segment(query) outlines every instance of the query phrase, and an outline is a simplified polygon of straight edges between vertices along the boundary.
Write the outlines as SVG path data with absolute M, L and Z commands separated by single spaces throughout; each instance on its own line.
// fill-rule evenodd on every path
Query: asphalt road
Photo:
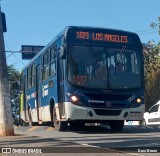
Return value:
M 16 136 L 8 137 L 0 137 L 0 147 L 19 148 L 19 152 L 23 152 L 34 149 L 37 149 L 40 155 L 44 155 L 44 153 L 48 153 L 45 155 L 49 155 L 52 153 L 59 155 L 68 155 L 70 152 L 70 155 L 86 155 L 90 154 L 95 155 L 110 155 L 124 155 L 127 153 L 126 155 L 148 155 L 152 154 L 156 155 L 160 155 L 160 128 L 156 129 L 149 127 L 125 126 L 122 132 L 117 133 L 113 133 L 108 127 L 93 127 L 95 126 L 88 127 L 84 130 L 78 131 L 79 130 L 72 131 L 69 129 L 65 132 L 58 132 L 54 130 L 54 128 L 46 126 L 34 126 L 32 127 L 19 127 L 15 128 Z M 11 152 L 17 155 L 16 150 Z

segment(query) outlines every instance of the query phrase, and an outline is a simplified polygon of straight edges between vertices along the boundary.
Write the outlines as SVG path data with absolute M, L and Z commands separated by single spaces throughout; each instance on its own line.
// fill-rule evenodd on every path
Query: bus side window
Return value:
M 27 70 L 27 85 L 28 89 L 31 88 L 31 70 L 32 72 L 31 67 L 30 65 L 29 68 Z
M 56 74 L 56 45 L 52 47 L 50 51 L 50 76 L 55 76 Z
M 42 75 L 42 80 L 46 80 L 49 76 L 49 50 L 47 50 L 47 52 L 43 55 L 42 66 L 43 64 Z
M 35 86 L 35 64 L 33 64 L 30 66 L 29 67 L 27 71 L 27 79 L 28 89 L 29 89 Z
M 35 85 L 35 64 L 33 64 L 32 67 L 31 80 L 31 86 L 34 87 Z

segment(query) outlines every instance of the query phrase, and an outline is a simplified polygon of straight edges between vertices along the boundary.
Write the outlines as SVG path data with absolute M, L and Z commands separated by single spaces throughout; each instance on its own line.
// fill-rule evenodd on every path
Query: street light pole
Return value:
M 6 58 L 4 44 L 3 28 L 2 23 L 2 18 L 1 7 L 0 10 L 0 136 L 10 136 L 14 135 L 13 120 L 11 108 L 11 103 L 9 90 L 9 86 L 7 76 L 7 69 Z

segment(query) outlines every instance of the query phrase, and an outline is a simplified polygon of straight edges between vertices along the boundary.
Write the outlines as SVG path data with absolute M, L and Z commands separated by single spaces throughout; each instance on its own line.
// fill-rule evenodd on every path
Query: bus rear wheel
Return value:
M 124 126 L 124 121 L 122 120 L 116 120 L 114 121 L 115 120 L 111 121 L 110 122 L 109 124 L 112 131 L 117 131 L 117 132 L 122 130 Z
M 65 121 L 58 120 L 55 106 L 54 105 L 53 112 L 53 125 L 55 129 L 55 130 L 60 131 L 65 131 L 67 128 L 67 122 Z

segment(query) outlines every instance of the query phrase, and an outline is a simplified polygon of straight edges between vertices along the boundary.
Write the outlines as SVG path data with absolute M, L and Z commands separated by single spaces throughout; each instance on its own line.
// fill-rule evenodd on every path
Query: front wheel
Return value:
M 112 131 L 121 131 L 123 129 L 124 125 L 124 121 L 122 120 L 113 120 L 112 122 L 111 120 L 109 124 Z
M 67 122 L 65 121 L 58 120 L 57 115 L 56 109 L 54 105 L 53 112 L 53 125 L 55 129 L 55 130 L 60 131 L 65 131 L 67 128 Z

